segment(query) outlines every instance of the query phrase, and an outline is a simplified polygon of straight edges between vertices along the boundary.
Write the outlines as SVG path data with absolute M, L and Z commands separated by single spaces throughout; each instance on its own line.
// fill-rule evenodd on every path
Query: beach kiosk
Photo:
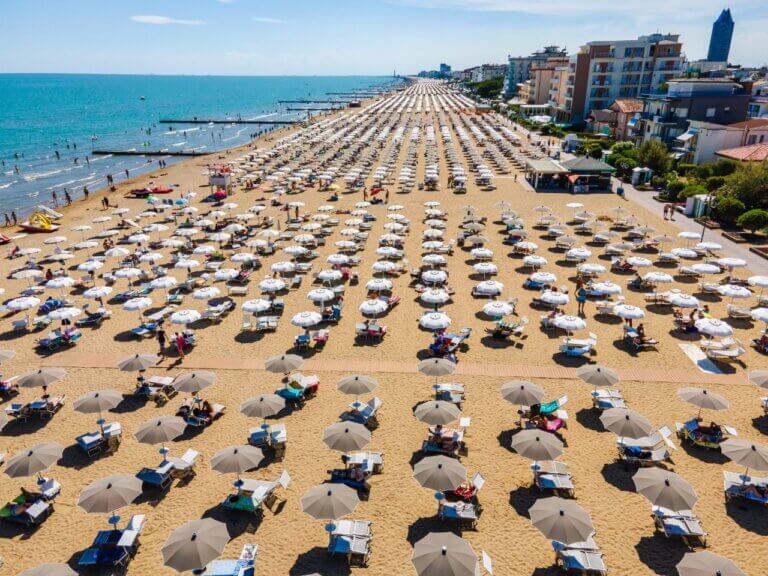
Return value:
M 561 189 L 566 187 L 568 170 L 558 162 L 545 157 L 540 159 L 526 159 L 525 174 L 527 180 L 535 190 L 548 189 Z
M 578 157 L 573 159 L 561 162 L 561 165 L 568 171 L 568 185 L 572 192 L 577 193 L 585 193 L 595 191 L 611 191 L 611 176 L 615 169 L 603 161 L 589 157 Z

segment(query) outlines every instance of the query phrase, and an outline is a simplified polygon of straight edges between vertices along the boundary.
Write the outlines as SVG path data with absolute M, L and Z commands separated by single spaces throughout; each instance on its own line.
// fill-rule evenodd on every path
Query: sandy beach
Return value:
M 242 332 L 241 302 L 259 297 L 258 282 L 269 274 L 270 264 L 290 258 L 279 250 L 263 259 L 244 296 L 235 296 L 238 307 L 219 323 L 195 323 L 198 346 L 183 360 L 170 356 L 147 374 L 175 376 L 189 369 L 214 370 L 219 381 L 200 395 L 227 408 L 227 413 L 209 427 L 186 434 L 169 444 L 174 457 L 192 448 L 202 453 L 194 478 L 174 485 L 160 498 L 143 496 L 119 512 L 124 521 L 135 513 L 148 516 L 138 552 L 125 571 L 128 575 L 175 574 L 162 565 L 161 547 L 171 531 L 186 521 L 209 516 L 227 523 L 231 537 L 222 558 L 237 558 L 244 544 L 259 544 L 256 575 L 412 575 L 411 545 L 429 532 L 452 528 L 436 517 L 437 503 L 431 490 L 421 488 L 411 475 L 428 427 L 414 418 L 412 408 L 433 396 L 432 379 L 417 372 L 417 361 L 428 357 L 432 334 L 418 327 L 424 310 L 407 272 L 391 279 L 400 302 L 378 320 L 388 328 L 382 342 L 362 341 L 354 336 L 380 236 L 385 231 L 387 204 L 367 207 L 376 218 L 357 267 L 359 283 L 346 286 L 342 316 L 322 351 L 309 350 L 302 373 L 320 376 L 319 393 L 301 409 L 276 419 L 286 425 L 289 438 L 285 460 L 265 463 L 244 477 L 275 481 L 285 469 L 292 479 L 289 488 L 278 491 L 278 505 L 259 520 L 225 511 L 219 505 L 231 491 L 234 476 L 212 472 L 207 460 L 222 447 L 246 443 L 249 429 L 261 423 L 238 412 L 243 400 L 281 388 L 281 377 L 261 369 L 264 359 L 291 350 L 300 329 L 289 322 L 296 313 L 317 308 L 307 298 L 313 273 L 305 274 L 301 286 L 284 294 L 285 310 L 276 333 Z M 505 200 L 520 217 L 560 285 L 574 286 L 575 269 L 534 224 L 539 215 L 533 208 L 544 203 L 563 224 L 574 214 L 565 204 L 576 201 L 600 218 L 621 205 L 657 234 L 677 238 L 678 228 L 655 213 L 610 194 L 535 193 L 525 186 L 520 171 L 496 175 L 493 190 L 482 188 L 469 176 L 465 195 L 448 189 L 449 170 L 440 128 L 437 100 L 386 111 L 394 125 L 420 126 L 421 138 L 415 144 L 415 182 L 424 181 L 427 125 L 434 127 L 440 178 L 437 192 L 389 184 L 389 205 L 400 204 L 411 225 L 403 245 L 408 268 L 421 265 L 425 201 L 436 200 L 447 214 L 445 240 L 457 237 L 467 204 L 486 220 L 484 232 L 504 287 L 502 298 L 518 298 L 517 316 L 530 319 L 522 338 L 498 341 L 483 333 L 494 323 L 480 311 L 488 299 L 471 297 L 472 288 L 483 278 L 474 274 L 469 248 L 456 247 L 445 268 L 455 295 L 442 309 L 452 318 L 451 331 L 472 328 L 467 349 L 459 353 L 458 372 L 441 380 L 463 384 L 466 392 L 461 414 L 472 418 L 466 436 L 468 454 L 461 459 L 470 476 L 479 471 L 487 481 L 479 496 L 483 509 L 476 530 L 462 533 L 476 552 L 487 551 L 497 575 L 558 575 L 550 542 L 530 524 L 528 508 L 543 495 L 532 484 L 531 464 L 509 447 L 518 419 L 515 407 L 500 399 L 501 384 L 513 379 L 533 380 L 544 388 L 548 400 L 568 395 L 565 461 L 573 475 L 576 501 L 590 513 L 611 574 L 646 576 L 677 574 L 674 567 L 689 549 L 683 542 L 655 533 L 650 503 L 633 489 L 632 469 L 617 461 L 616 436 L 603 429 L 588 386 L 575 377 L 575 368 L 588 361 L 617 369 L 624 378 L 619 387 L 627 404 L 659 426 L 690 420 L 697 409 L 677 398 L 678 387 L 704 385 L 731 401 L 727 412 L 705 412 L 704 418 L 734 427 L 741 437 L 764 442 L 768 427 L 760 402 L 760 390 L 747 383 L 747 371 L 766 367 L 765 358 L 746 345 L 742 362 L 719 366 L 721 374 L 703 373 L 680 345 L 698 346 L 699 335 L 673 333 L 672 307 L 646 306 L 645 293 L 627 288 L 631 275 L 608 272 L 599 278 L 620 284 L 627 303 L 645 309 L 645 332 L 659 341 L 656 351 L 631 352 L 623 344 L 621 319 L 595 315 L 595 303 L 586 302 L 587 331 L 597 335 L 596 353 L 583 360 L 563 357 L 558 351 L 564 332 L 540 330 L 539 317 L 547 312 L 530 305 L 537 292 L 521 287 L 530 271 L 503 241 L 499 202 Z M 50 420 L 8 423 L 0 436 L 0 450 L 7 458 L 38 442 L 57 441 L 66 447 L 62 460 L 45 472 L 63 485 L 52 516 L 35 531 L 4 523 L 0 527 L 1 574 L 14 574 L 44 562 L 68 562 L 75 569 L 78 557 L 107 524 L 107 515 L 87 514 L 76 505 L 79 492 L 96 479 L 160 464 L 157 447 L 138 443 L 132 433 L 145 419 L 175 413 L 184 393 L 160 407 L 131 399 L 136 375 L 116 370 L 117 362 L 133 353 L 158 351 L 156 341 L 129 337 L 138 315 L 111 303 L 112 317 L 95 329 L 86 328 L 75 347 L 41 357 L 33 345 L 44 333 L 13 333 L 10 314 L 0 326 L 1 346 L 17 353 L 1 367 L 5 378 L 47 365 L 67 368 L 64 380 L 51 386 L 51 393 L 67 395 L 66 406 Z M 298 501 L 308 489 L 327 480 L 329 469 L 342 467 L 340 455 L 322 444 L 322 430 L 339 420 L 352 398 L 336 391 L 336 380 L 350 373 L 366 373 L 379 380 L 380 424 L 368 449 L 384 452 L 384 473 L 372 477 L 370 496 L 347 518 L 373 521 L 372 557 L 367 568 L 349 567 L 344 558 L 328 558 L 323 523 L 302 512 Z M 723 470 L 742 471 L 718 452 L 692 448 L 674 439 L 671 469 L 692 483 L 700 498 L 694 510 L 708 534 L 709 549 L 738 563 L 751 576 L 768 572 L 766 515 L 758 506 L 723 502 Z M 201 215 L 212 208 L 199 201 L 208 193 L 206 165 L 239 160 L 247 153 L 271 147 L 292 130 L 271 132 L 248 147 L 188 161 L 121 184 L 108 198 L 134 215 L 146 209 L 146 201 L 123 197 L 129 190 L 157 185 L 176 187 L 171 199 L 193 190 Z M 70 403 L 83 393 L 109 387 L 124 393 L 127 400 L 105 418 L 122 423 L 123 441 L 114 454 L 92 459 L 82 454 L 73 439 L 95 428 L 95 415 L 75 413 Z M 84 223 L 100 229 L 92 220 L 111 212 L 100 207 L 100 192 L 65 209 L 60 234 L 68 237 L 67 245 L 81 239 L 71 228 Z M 261 213 L 285 224 L 286 213 L 269 204 L 272 186 L 267 181 L 252 191 L 236 185 L 229 200 L 242 212 L 263 199 L 268 208 Z M 282 202 L 303 201 L 302 214 L 313 214 L 331 195 L 314 187 L 281 197 Z M 349 214 L 330 214 L 342 222 L 317 250 L 312 272 L 323 270 Z M 35 480 L 2 477 L 0 500 L 7 502 Z M 746 344 L 760 333 L 760 323 L 734 322 L 734 336 Z M 715 318 L 727 318 L 727 299 L 697 294 Z M 364 198 L 361 192 L 346 192 L 340 178 L 339 200 L 332 206 L 347 211 Z M 371 119 L 379 98 L 334 116 Z M 588 236 L 576 237 L 594 253 L 590 260 L 611 267 L 601 248 L 590 246 Z M 5 279 L 5 298 L 12 298 L 26 286 L 26 280 Z M 698 292 L 696 282 L 677 279 L 671 286 L 689 294 Z M 74 279 L 86 254 L 79 252 L 65 265 Z M 207 303 L 186 296 L 179 308 L 203 311 Z M 44 235 L 31 235 L 17 241 L 20 247 L 42 246 Z M 4 278 L 24 260 L 3 258 L 0 268 Z M 395 180 L 408 151 L 407 137 L 391 175 Z M 25 388 L 12 402 L 30 402 L 39 391 Z M 151 312 L 162 306 L 164 294 L 153 290 Z M 462 163 L 468 163 L 454 132 L 454 142 Z M 75 291 L 69 296 L 79 307 L 86 301 Z M 765 271 L 737 269 L 740 278 Z M 126 289 L 126 280 L 117 281 L 115 293 Z M 573 297 L 564 311 L 577 313 Z M 391 134 L 381 147 L 385 153 L 391 148 Z M 185 271 L 170 269 L 180 281 Z M 110 259 L 99 274 L 117 263 Z M 380 146 L 374 139 L 363 150 Z M 673 274 L 674 268 L 652 268 Z

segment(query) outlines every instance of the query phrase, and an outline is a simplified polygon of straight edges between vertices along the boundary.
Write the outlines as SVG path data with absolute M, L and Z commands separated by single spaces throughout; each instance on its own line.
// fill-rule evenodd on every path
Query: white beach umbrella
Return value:
M 55 277 L 50 280 L 46 282 L 46 288 L 53 289 L 62 289 L 73 286 L 75 282 L 74 279 L 68 276 L 58 276 L 60 277 Z
M 585 320 L 577 316 L 565 315 L 559 315 L 554 318 L 553 323 L 556 327 L 565 330 L 569 332 L 586 329 L 587 325 Z
M 365 286 L 366 290 L 371 291 L 387 291 L 391 290 L 393 285 L 391 281 L 387 279 L 381 278 L 373 278 L 367 282 Z
M 592 291 L 599 295 L 617 295 L 622 293 L 622 289 L 619 285 L 609 281 L 604 281 L 592 285 Z
M 290 261 L 279 261 L 272 264 L 270 268 L 273 272 L 282 273 L 280 274 L 295 272 L 295 264 Z
M 422 272 L 421 277 L 422 281 L 426 283 L 433 284 L 441 284 L 446 282 L 448 277 L 446 272 L 441 270 L 430 269 Z
M 89 299 L 100 299 L 105 297 L 112 293 L 113 288 L 109 286 L 95 286 L 88 289 L 83 293 L 83 297 Z
M 239 271 L 235 269 L 231 268 L 221 268 L 216 270 L 214 274 L 214 279 L 218 281 L 231 281 L 239 276 Z
M 148 263 L 153 264 L 160 261 L 164 258 L 163 254 L 156 252 L 151 252 L 149 253 L 143 254 L 139 257 L 139 261 L 143 263 Z
M 593 263 L 583 263 L 578 265 L 577 270 L 582 273 L 586 274 L 595 275 L 602 274 L 606 272 L 606 267 L 601 264 Z
M 33 297 L 29 296 L 27 297 L 22 297 L 16 298 L 11 300 L 6 303 L 6 307 L 10 310 L 15 311 L 25 310 L 36 307 L 40 304 L 40 299 Z
M 104 252 L 104 255 L 109 258 L 123 258 L 129 255 L 131 253 L 125 248 L 119 247 L 111 248 Z
M 703 274 L 707 275 L 712 274 L 719 274 L 722 270 L 717 266 L 712 264 L 706 263 L 698 263 L 690 266 L 692 270 L 699 274 Z
M 221 292 L 218 287 L 210 286 L 206 286 L 195 290 L 192 295 L 193 299 L 198 300 L 209 300 L 220 296 Z
M 675 281 L 672 276 L 666 273 L 653 271 L 645 274 L 642 278 L 645 282 L 652 284 L 665 283 L 671 283 Z
M 695 325 L 698 331 L 710 337 L 725 337 L 733 335 L 733 330 L 731 326 L 725 322 L 721 320 L 709 318 L 703 318 L 696 321 Z
M 333 291 L 326 288 L 317 288 L 310 290 L 307 294 L 307 298 L 314 303 L 318 303 L 322 305 L 323 303 L 331 301 L 335 299 L 336 295 Z
M 473 268 L 476 273 L 483 275 L 487 275 L 494 274 L 498 273 L 498 268 L 495 264 L 488 262 L 480 262 L 473 265 Z
M 57 321 L 65 320 L 73 318 L 79 316 L 82 312 L 79 308 L 69 307 L 64 307 L 52 311 L 48 313 L 47 317 L 52 320 Z
M 439 312 L 434 312 L 423 315 L 418 322 L 424 328 L 430 330 L 443 330 L 450 326 L 452 320 L 445 313 Z
M 251 313 L 259 313 L 268 310 L 272 307 L 272 302 L 266 299 L 254 299 L 246 301 L 242 304 L 242 312 Z
M 425 303 L 432 305 L 440 305 L 445 303 L 450 300 L 450 295 L 445 290 L 437 288 L 431 288 L 424 291 L 420 296 L 420 300 Z
M 364 301 L 360 304 L 359 309 L 362 314 L 367 315 L 376 316 L 383 313 L 388 309 L 388 305 L 384 300 L 378 299 L 370 299 Z
M 201 314 L 195 310 L 188 309 L 175 312 L 170 316 L 170 322 L 173 324 L 186 325 L 195 322 L 199 321 L 201 318 Z
M 523 258 L 523 264 L 527 266 L 534 267 L 542 267 L 548 264 L 547 259 L 542 256 L 536 255 L 528 255 Z
M 326 258 L 326 262 L 334 266 L 340 266 L 345 265 L 349 263 L 349 257 L 343 254 L 331 254 Z
M 510 315 L 514 313 L 514 307 L 510 303 L 502 301 L 492 301 L 484 305 L 483 309 L 483 313 L 491 317 L 498 318 Z
M 731 284 L 727 284 L 718 287 L 718 292 L 723 296 L 733 299 L 743 299 L 752 297 L 752 292 L 748 289 L 742 286 L 738 285 Z
M 633 320 L 637 319 L 641 319 L 645 317 L 645 311 L 635 306 L 628 304 L 617 304 L 613 309 L 613 313 L 620 318 L 625 319 L 629 319 Z
M 570 249 L 566 253 L 566 257 L 570 259 L 581 260 L 585 260 L 591 257 L 592 255 L 591 251 L 586 248 L 582 247 L 578 247 Z
M 322 321 L 322 317 L 319 313 L 312 311 L 305 311 L 297 314 L 290 320 L 292 325 L 304 328 L 308 328 L 317 324 Z
M 284 290 L 286 286 L 285 282 L 279 279 L 273 278 L 268 278 L 261 281 L 258 286 L 264 292 L 278 292 Z
M 534 282 L 546 285 L 550 285 L 557 282 L 557 277 L 552 273 L 543 271 L 539 271 L 534 273 L 530 275 L 530 280 Z
M 539 298 L 541 301 L 554 306 L 562 306 L 568 303 L 570 299 L 568 294 L 561 292 L 555 292 L 550 290 L 546 290 L 541 294 Z
M 208 255 L 213 254 L 217 250 L 215 246 L 208 244 L 200 245 L 195 247 L 192 252 L 197 255 Z
M 637 256 L 633 256 L 626 259 L 627 263 L 635 267 L 649 267 L 653 265 L 652 261 L 646 258 Z
M 670 294 L 667 298 L 671 305 L 675 307 L 684 308 L 698 308 L 700 304 L 699 300 L 693 296 L 687 294 L 679 293 Z
M 181 269 L 192 270 L 190 269 L 196 268 L 200 266 L 200 262 L 196 260 L 190 259 L 182 259 L 174 262 L 174 268 Z

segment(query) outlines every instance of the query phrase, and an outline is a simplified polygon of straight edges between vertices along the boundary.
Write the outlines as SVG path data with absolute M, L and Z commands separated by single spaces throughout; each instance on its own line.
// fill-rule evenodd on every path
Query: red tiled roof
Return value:
M 642 112 L 643 108 L 643 102 L 639 100 L 633 99 L 617 99 L 614 104 L 618 109 L 619 112 L 625 113 L 631 113 Z
M 721 150 L 716 152 L 716 155 L 735 160 L 745 162 L 750 162 L 755 161 L 760 162 L 768 160 L 768 144 L 756 144 L 736 148 Z
M 745 121 L 740 122 L 729 125 L 737 128 L 745 128 L 752 129 L 759 128 L 768 127 L 768 119 L 758 118 L 752 118 Z

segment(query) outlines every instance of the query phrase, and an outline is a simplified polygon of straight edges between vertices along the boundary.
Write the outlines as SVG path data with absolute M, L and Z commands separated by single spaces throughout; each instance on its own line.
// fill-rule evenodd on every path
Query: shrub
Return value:
M 673 202 L 677 201 L 678 197 L 685 187 L 685 183 L 679 180 L 673 180 L 668 182 L 667 187 L 667 196 L 669 200 Z
M 654 175 L 651 179 L 651 186 L 656 189 L 662 189 L 666 187 L 667 181 L 664 177 Z
M 731 160 L 723 159 L 719 159 L 718 161 L 711 165 L 712 171 L 713 176 L 728 176 L 737 170 L 740 165 L 736 162 Z
M 616 142 L 611 148 L 611 152 L 615 154 L 624 155 L 628 151 L 636 149 L 632 142 Z
M 719 198 L 714 206 L 714 213 L 719 220 L 730 224 L 734 222 L 738 217 L 744 213 L 745 207 L 743 202 L 733 196 L 725 195 Z
M 698 184 L 687 184 L 683 189 L 678 196 L 681 199 L 686 199 L 693 196 L 702 194 L 706 195 L 708 192 L 706 188 L 702 185 Z
M 613 166 L 616 168 L 616 176 L 621 179 L 625 180 L 630 179 L 633 169 L 638 166 L 637 162 L 633 159 L 622 156 L 617 156 L 613 155 L 608 158 L 614 158 Z
M 690 171 L 689 170 L 689 175 L 692 175 L 702 180 L 705 180 L 712 176 L 712 166 L 705 164 L 696 166 L 696 168 Z
M 727 178 L 726 187 L 730 194 L 731 194 L 743 202 L 747 209 L 759 208 L 768 209 L 768 162 L 756 163 L 741 167 L 729 176 Z
M 681 176 L 685 176 L 690 172 L 688 171 L 694 170 L 697 166 L 694 164 L 684 163 L 680 163 L 677 167 L 677 171 Z
M 663 176 L 671 169 L 671 159 L 668 151 L 666 147 L 662 142 L 652 140 L 644 143 L 640 148 L 638 154 L 638 160 L 640 164 L 653 170 L 656 175 Z
M 705 185 L 708 191 L 713 192 L 723 187 L 727 179 L 723 176 L 712 176 L 706 179 Z
M 753 234 L 758 230 L 768 227 L 768 211 L 760 209 L 752 209 L 742 214 L 737 218 L 736 223 L 738 227 L 748 230 Z

